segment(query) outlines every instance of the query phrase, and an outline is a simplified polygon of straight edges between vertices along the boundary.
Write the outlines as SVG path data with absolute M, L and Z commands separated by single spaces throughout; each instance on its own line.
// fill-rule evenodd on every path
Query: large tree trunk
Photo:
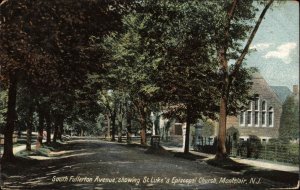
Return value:
M 141 138 L 141 143 L 142 145 L 146 145 L 147 144 L 146 133 L 147 126 L 146 119 L 146 114 L 144 113 L 142 114 L 141 123 L 141 130 L 140 134 Z
M 127 122 L 127 128 L 126 126 L 127 130 L 127 143 L 131 143 L 131 132 L 132 134 L 131 127 L 131 117 L 130 113 L 128 114 L 127 115 L 127 119 L 126 117 L 127 121 L 126 124 Z
M 31 145 L 32 137 L 33 121 L 33 114 L 34 110 L 33 103 L 30 105 L 27 121 L 27 129 L 26 144 L 26 149 L 27 151 L 31 151 Z
M 116 112 L 112 113 L 111 119 L 112 123 L 112 130 L 111 141 L 115 141 L 116 127 L 116 113 L 114 113 Z
M 42 139 L 43 141 L 43 137 L 44 121 L 44 113 L 43 115 L 42 110 L 39 110 L 39 121 L 38 132 L 36 145 L 36 149 L 39 149 L 43 144 Z
M 219 127 L 219 131 L 217 144 L 217 148 L 216 159 L 222 160 L 223 159 L 227 158 L 226 145 L 225 147 L 226 139 L 226 127 L 227 109 L 227 101 L 225 97 L 222 97 L 221 99 L 220 106 L 220 110 Z
M 31 147 L 32 133 L 32 124 L 29 124 L 28 122 L 27 126 L 27 130 L 26 145 L 26 149 L 27 151 L 31 151 Z
M 60 115 L 58 119 L 59 119 L 58 122 L 58 126 L 57 139 L 61 141 L 62 141 L 63 126 L 63 124 L 64 120 L 62 115 Z
M 118 142 L 122 142 L 122 121 L 119 120 L 118 123 L 118 128 L 119 126 L 118 131 Z
M 56 117 L 55 116 L 54 130 L 53 138 L 53 142 L 56 143 L 57 141 L 58 136 L 58 132 L 59 124 Z
M 140 119 L 141 129 L 140 133 L 141 139 L 141 144 L 143 145 L 147 145 L 147 139 L 146 135 L 147 125 L 147 112 L 146 107 L 143 101 L 140 100 L 137 105 L 138 105 L 137 107 L 139 111 L 140 115 Z
M 252 42 L 261 23 L 267 11 L 271 5 L 275 0 L 269 0 L 260 15 L 258 21 L 257 21 L 253 30 L 250 35 L 246 44 L 241 54 L 237 60 L 234 66 L 234 70 L 228 75 L 228 61 L 226 56 L 227 54 L 228 44 L 230 36 L 229 33 L 230 26 L 233 15 L 236 9 L 237 0 L 233 0 L 232 6 L 228 12 L 227 17 L 227 23 L 224 35 L 224 45 L 220 49 L 218 53 L 219 55 L 219 61 L 223 71 L 224 76 L 223 81 L 222 95 L 220 103 L 220 108 L 219 129 L 217 151 L 216 155 L 216 159 L 223 159 L 227 157 L 225 142 L 226 142 L 226 129 L 227 107 L 230 89 L 232 82 L 236 76 L 236 75 L 239 70 Z
M 47 136 L 46 139 L 46 143 L 49 144 L 51 143 L 51 123 L 50 112 L 48 109 L 45 115 L 46 127 Z
M 111 125 L 110 127 L 111 123 L 111 120 L 109 114 L 106 115 L 107 121 L 107 135 L 106 135 L 108 138 L 109 139 L 111 135 L 111 130 L 110 132 L 111 128 Z
M 216 156 L 217 159 L 222 159 L 226 157 L 226 148 L 224 149 L 222 148 L 225 147 L 226 132 L 226 128 L 227 106 L 227 91 L 229 88 L 229 81 L 228 68 L 227 51 L 229 46 L 230 36 L 230 32 L 229 34 L 231 22 L 234 16 L 238 2 L 238 0 L 232 0 L 232 4 L 227 13 L 227 17 L 225 25 L 224 36 L 223 41 L 220 46 L 218 50 L 218 55 L 219 63 L 221 67 L 222 75 L 222 83 L 223 81 L 221 92 L 220 108 L 219 119 L 219 127 L 218 142 Z
M 191 119 L 190 106 L 187 106 L 187 110 L 186 121 L 186 128 L 185 137 L 184 152 L 185 154 L 189 153 L 189 148 L 190 144 L 189 146 L 190 129 Z
M 10 73 L 9 89 L 8 94 L 8 106 L 7 111 L 6 126 L 4 132 L 4 151 L 2 159 L 4 160 L 11 161 L 15 159 L 13 152 L 13 134 L 15 125 L 16 115 L 16 103 L 17 85 L 17 81 L 16 74 L 14 73 Z

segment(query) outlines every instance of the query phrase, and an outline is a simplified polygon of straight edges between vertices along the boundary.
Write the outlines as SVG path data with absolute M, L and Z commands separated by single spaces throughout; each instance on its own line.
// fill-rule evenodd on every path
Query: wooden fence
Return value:
M 241 141 L 235 142 L 237 141 L 231 141 L 231 139 L 227 139 L 226 144 L 226 149 L 230 156 L 235 157 L 245 158 L 260 159 L 273 161 L 278 162 L 282 162 L 294 164 L 299 164 L 299 144 L 297 143 L 286 142 L 278 141 L 262 142 L 259 140 L 253 140 Z M 217 140 L 215 139 L 213 143 L 209 142 L 210 140 L 203 138 L 200 143 L 194 145 L 194 150 L 201 152 L 207 153 L 214 154 L 216 153 L 217 145 Z
M 18 138 L 18 134 L 19 133 L 15 132 L 13 134 L 13 143 L 17 143 Z M 2 134 L 0 134 L 0 145 L 4 145 L 4 135 Z

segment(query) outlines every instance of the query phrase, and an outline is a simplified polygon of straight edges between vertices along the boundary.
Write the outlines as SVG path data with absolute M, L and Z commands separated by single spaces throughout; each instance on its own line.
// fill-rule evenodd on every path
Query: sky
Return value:
M 262 22 L 258 31 L 250 47 L 254 52 L 251 53 L 246 57 L 247 67 L 254 67 L 258 68 L 261 74 L 271 86 L 288 86 L 292 91 L 292 86 L 299 83 L 299 3 L 296 1 L 288 0 L 287 2 L 274 6 L 266 12 L 265 18 Z

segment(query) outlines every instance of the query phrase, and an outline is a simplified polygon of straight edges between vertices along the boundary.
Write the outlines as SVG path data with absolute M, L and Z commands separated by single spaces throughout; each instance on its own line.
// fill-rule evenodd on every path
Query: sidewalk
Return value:
M 289 164 L 279 163 L 271 163 L 267 161 L 261 160 L 257 160 L 247 159 L 237 158 L 231 157 L 231 159 L 237 162 L 242 164 L 246 164 L 252 166 L 260 168 L 275 170 L 289 172 L 299 174 L 299 166 L 294 166 Z M 207 157 L 203 160 L 206 160 L 214 158 L 215 155 L 198 152 L 191 150 L 190 153 L 196 155 L 204 157 Z M 173 151 L 174 152 L 183 152 L 183 148 L 179 147 L 171 147 L 163 146 L 164 149 Z

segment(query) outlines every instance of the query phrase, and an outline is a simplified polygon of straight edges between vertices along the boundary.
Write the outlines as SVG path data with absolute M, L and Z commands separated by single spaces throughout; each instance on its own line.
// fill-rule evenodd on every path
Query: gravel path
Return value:
M 287 185 L 255 176 L 245 175 L 241 172 L 235 172 L 218 168 L 208 165 L 204 162 L 199 160 L 193 161 L 168 155 L 160 155 L 146 154 L 144 148 L 137 146 L 131 146 L 113 143 L 97 140 L 77 140 L 75 141 L 70 141 L 62 147 L 61 151 L 52 152 L 51 157 L 46 157 L 37 156 L 32 160 L 22 159 L 15 165 L 3 166 L 3 170 L 8 176 L 4 181 L 3 189 L 89 189 L 188 189 L 263 189 L 275 187 L 282 187 Z

